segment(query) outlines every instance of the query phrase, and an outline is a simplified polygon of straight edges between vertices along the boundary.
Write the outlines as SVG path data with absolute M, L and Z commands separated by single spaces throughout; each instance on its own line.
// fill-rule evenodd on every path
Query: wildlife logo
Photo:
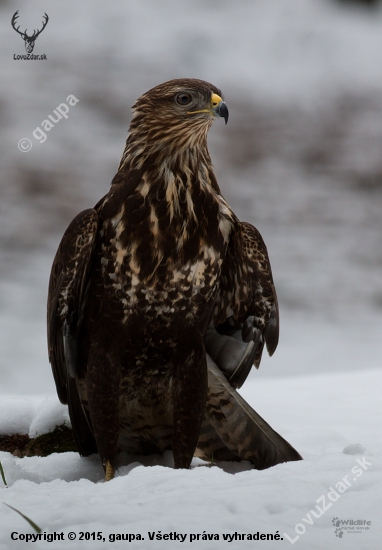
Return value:
M 344 520 L 337 518 L 339 517 L 334 517 L 332 520 L 333 527 L 335 527 L 335 534 L 337 538 L 342 538 L 344 534 L 361 534 L 363 531 L 370 530 L 371 521 L 359 519 L 353 520 L 348 520 L 350 519 Z
M 12 26 L 15 31 L 20 34 L 25 43 L 25 48 L 28 55 L 24 55 L 22 56 L 18 55 L 14 55 L 14 59 L 47 59 L 45 54 L 37 56 L 36 55 L 32 56 L 31 55 L 34 49 L 36 40 L 41 33 L 45 28 L 49 20 L 49 16 L 45 13 L 43 17 L 42 28 L 39 30 L 34 29 L 33 34 L 29 35 L 27 33 L 27 29 L 23 32 L 20 31 L 20 25 L 16 27 L 17 21 L 19 14 L 18 9 L 14 14 L 11 21 Z

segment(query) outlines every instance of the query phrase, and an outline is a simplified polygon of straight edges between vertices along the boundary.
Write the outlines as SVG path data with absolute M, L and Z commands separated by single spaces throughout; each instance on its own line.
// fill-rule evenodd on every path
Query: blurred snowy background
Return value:
M 134 100 L 150 87 L 175 77 L 201 77 L 222 89 L 231 114 L 228 126 L 217 120 L 210 133 L 209 144 L 221 189 L 240 218 L 254 223 L 263 235 L 269 251 L 281 308 L 281 340 L 274 358 L 264 358 L 259 372 L 251 374 L 251 379 L 381 367 L 382 337 L 382 8 L 378 2 L 363 3 L 328 0 L 137 0 L 105 2 L 0 0 L 1 53 L 3 78 L 0 93 L 1 148 L 0 219 L 0 356 L 1 394 L 42 394 L 55 392 L 47 357 L 45 329 L 46 294 L 51 263 L 63 231 L 78 211 L 94 205 L 107 191 L 122 152 Z M 47 61 L 23 61 L 12 58 L 25 52 L 23 39 L 11 28 L 11 17 L 18 9 L 20 30 L 41 28 L 43 13 L 47 12 L 50 23 L 37 39 L 34 54 L 47 54 Z M 31 133 L 72 93 L 80 101 L 51 130 L 42 144 Z M 21 138 L 31 139 L 32 150 L 21 153 L 17 144 Z

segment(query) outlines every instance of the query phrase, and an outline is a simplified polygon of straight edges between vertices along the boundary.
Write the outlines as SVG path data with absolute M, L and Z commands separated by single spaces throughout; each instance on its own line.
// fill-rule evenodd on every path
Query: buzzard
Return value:
M 48 299 L 48 341 L 49 355 L 59 399 L 68 405 L 78 452 L 84 456 L 98 451 L 105 470 L 105 480 L 113 478 L 118 450 L 124 450 L 131 454 L 147 454 L 172 449 L 175 468 L 188 468 L 194 455 L 207 459 L 227 460 L 250 459 L 257 468 L 265 468 L 284 461 L 301 459 L 300 455 L 260 417 L 249 406 L 236 391 L 245 380 L 253 364 L 259 366 L 264 345 L 272 356 L 278 342 L 278 306 L 266 247 L 258 231 L 252 225 L 239 221 L 220 192 L 207 147 L 207 133 L 214 119 L 221 116 L 228 121 L 228 110 L 219 89 L 204 81 L 193 79 L 176 79 L 157 86 L 144 94 L 136 101 L 124 152 L 109 192 L 92 208 L 78 214 L 64 234 L 52 265 Z

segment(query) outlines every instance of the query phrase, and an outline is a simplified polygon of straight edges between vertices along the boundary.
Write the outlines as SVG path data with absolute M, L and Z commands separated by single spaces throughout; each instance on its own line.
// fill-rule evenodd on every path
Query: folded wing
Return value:
M 272 276 L 271 268 L 266 247 L 258 230 L 248 223 L 238 222 L 234 227 L 226 256 L 223 263 L 219 289 L 215 305 L 212 321 L 205 338 L 206 351 L 226 376 L 233 387 L 238 389 L 243 384 L 254 364 L 258 369 L 265 343 L 269 356 L 273 354 L 278 344 L 279 332 L 279 316 L 277 298 Z
M 47 317 L 48 339 L 48 351 L 58 395 L 61 402 L 68 405 L 74 434 L 78 449 L 81 454 L 86 456 L 97 450 L 90 426 L 80 401 L 76 384 L 79 372 L 86 364 L 86 339 L 83 330 L 93 253 L 98 229 L 98 216 L 95 210 L 89 209 L 78 214 L 68 227 L 62 239 L 53 262 L 49 283 Z

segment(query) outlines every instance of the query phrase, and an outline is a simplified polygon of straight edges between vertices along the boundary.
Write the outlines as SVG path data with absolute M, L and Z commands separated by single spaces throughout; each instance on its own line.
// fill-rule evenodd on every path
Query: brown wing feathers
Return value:
M 79 349 L 83 344 L 79 336 L 81 327 L 86 310 L 86 295 L 89 282 L 89 276 L 92 264 L 92 256 L 95 244 L 98 227 L 98 217 L 94 209 L 89 209 L 78 214 L 68 227 L 61 241 L 53 262 L 49 284 L 47 313 L 48 337 L 48 352 L 59 398 L 62 403 L 68 404 L 74 435 L 79 452 L 84 456 L 94 453 L 97 449 L 91 430 L 88 419 L 81 405 L 76 384 L 79 356 Z

